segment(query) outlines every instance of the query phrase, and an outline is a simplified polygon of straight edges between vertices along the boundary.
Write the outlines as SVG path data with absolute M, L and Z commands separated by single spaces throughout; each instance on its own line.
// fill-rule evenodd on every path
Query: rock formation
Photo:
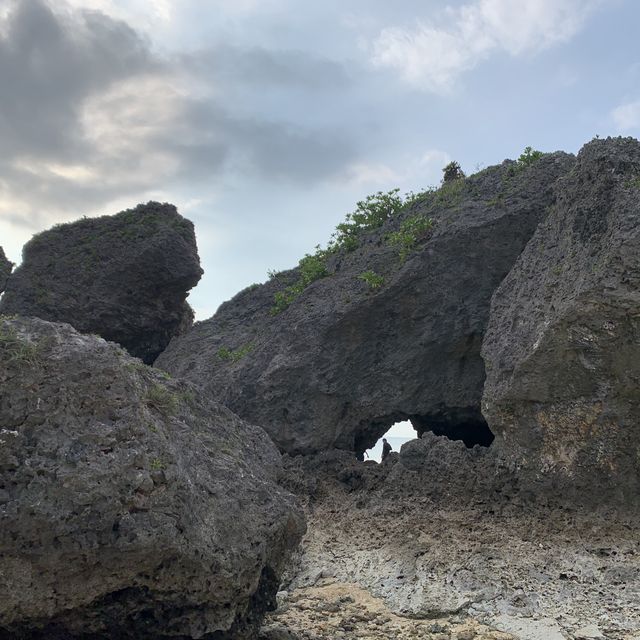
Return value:
M 24 247 L 22 264 L 10 277 L 0 307 L 0 313 L 30 316 L 56 322 L 67 322 L 83 333 L 94 333 L 122 345 L 133 355 L 151 364 L 172 338 L 190 326 L 193 319 L 193 312 L 185 301 L 188 291 L 199 281 L 201 273 L 192 223 L 180 216 L 172 205 L 151 202 L 112 216 L 83 219 L 73 223 L 60 225 L 36 236 Z
M 4 291 L 5 286 L 13 267 L 13 263 L 10 262 L 6 257 L 3 249 L 0 246 L 0 294 Z
M 483 412 L 503 447 L 519 464 L 584 479 L 591 485 L 599 478 L 610 477 L 621 487 L 635 492 L 640 486 L 640 213 L 640 143 L 632 138 L 596 140 L 583 147 L 571 172 L 558 183 L 558 201 L 492 299 L 491 318 L 482 349 L 488 372 L 483 401 Z
M 283 451 L 312 452 L 333 447 L 361 451 L 371 446 L 395 421 L 410 418 L 420 433 L 429 430 L 465 439 L 470 444 L 492 440 L 479 409 L 485 374 L 480 348 L 488 317 L 491 295 L 509 270 L 553 202 L 553 183 L 571 167 L 574 157 L 559 153 L 547 155 L 528 167 L 509 161 L 468 178 L 455 180 L 425 196 L 381 228 L 361 235 L 357 248 L 332 255 L 328 261 L 329 276 L 315 281 L 281 313 L 273 314 L 274 296 L 301 277 L 299 268 L 280 274 L 263 285 L 251 287 L 223 305 L 214 317 L 174 340 L 156 364 L 201 386 L 206 394 L 219 400 L 243 417 L 264 427 Z M 397 243 L 389 241 L 392 233 L 409 238 L 410 250 L 400 257 Z M 410 237 L 413 222 L 432 220 L 429 232 Z
M 220 640 L 252 639 L 262 613 L 272 602 L 287 553 L 300 540 L 304 524 L 293 497 L 277 485 L 281 457 L 263 430 L 250 425 L 211 400 L 200 398 L 189 384 L 172 380 L 127 355 L 120 347 L 94 336 L 81 335 L 66 324 L 53 324 L 36 319 L 0 318 L 0 615 L 0 637 L 23 638 L 213 638 Z

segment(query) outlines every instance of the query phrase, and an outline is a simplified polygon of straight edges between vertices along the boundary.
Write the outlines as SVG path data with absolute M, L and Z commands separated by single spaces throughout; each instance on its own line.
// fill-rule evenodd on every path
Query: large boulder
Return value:
M 508 162 L 465 179 L 454 181 L 426 195 L 389 220 L 382 228 L 359 235 L 359 246 L 350 252 L 342 250 L 328 258 L 328 276 L 311 283 L 283 312 L 273 308 L 275 297 L 301 278 L 300 268 L 280 274 L 263 285 L 250 287 L 222 306 L 214 317 L 174 340 L 155 364 L 200 386 L 208 396 L 217 398 L 242 417 L 264 426 L 280 448 L 291 453 L 309 453 L 334 447 L 358 451 L 371 447 L 394 422 L 409 418 L 420 433 L 429 430 L 487 445 L 492 438 L 480 413 L 480 402 L 485 375 L 480 349 L 493 292 L 509 271 L 553 201 L 553 183 L 571 167 L 574 157 L 559 153 L 547 155 L 530 165 Z M 433 224 L 425 233 L 412 233 L 430 218 Z
M 200 280 L 201 272 L 192 222 L 179 215 L 173 205 L 150 202 L 112 216 L 85 218 L 74 223 L 59 225 L 34 237 L 24 248 L 22 265 L 10 276 L 0 307 L 0 313 L 30 316 L 56 322 L 67 322 L 83 333 L 94 333 L 122 345 L 133 355 L 151 364 L 173 337 L 191 326 L 194 314 L 185 300 L 189 290 Z
M 97 638 L 207 638 L 225 640 L 253 638 L 262 613 L 272 604 L 287 554 L 299 541 L 305 524 L 292 496 L 279 487 L 280 455 L 263 429 L 248 424 L 215 402 L 200 398 L 191 385 L 173 380 L 133 358 L 116 345 L 95 336 L 79 334 L 67 324 L 54 324 L 35 319 L 2 317 L 0 329 L 0 637 L 42 639 Z
M 640 483 L 640 142 L 630 138 L 592 141 L 581 150 L 573 170 L 558 183 L 558 201 L 494 296 L 482 353 L 488 368 L 483 400 L 483 412 L 504 449 L 519 464 L 591 484 L 608 477 L 618 486 L 636 491 Z
M 10 274 L 13 268 L 13 263 L 7 259 L 3 249 L 0 246 L 0 293 L 3 292 Z

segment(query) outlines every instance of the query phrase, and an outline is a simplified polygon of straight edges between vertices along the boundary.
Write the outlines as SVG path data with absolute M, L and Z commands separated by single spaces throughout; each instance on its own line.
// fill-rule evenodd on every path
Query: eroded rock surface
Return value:
M 0 307 L 0 313 L 38 317 L 49 321 L 69 323 L 82 333 L 94 333 L 122 345 L 133 355 L 149 363 L 153 362 L 173 337 L 191 326 L 194 314 L 186 301 L 187 293 L 200 280 L 201 272 L 192 222 L 179 215 L 173 205 L 151 202 L 112 216 L 82 219 L 74 223 L 59 225 L 34 237 L 23 249 L 23 263 L 10 277 Z
M 248 288 L 223 305 L 212 319 L 195 325 L 190 332 L 174 340 L 156 364 L 173 374 L 183 376 L 248 420 L 261 424 L 284 451 L 313 452 L 333 447 L 361 451 L 373 445 L 392 423 L 410 417 L 419 432 L 430 430 L 456 435 L 482 433 L 487 429 L 479 410 L 485 374 L 480 347 L 494 290 L 512 266 L 554 199 L 552 186 L 573 164 L 573 157 L 560 153 L 546 156 L 532 166 L 519 171 L 509 161 L 462 181 L 458 180 L 429 195 L 380 230 L 363 235 L 356 250 L 331 256 L 328 267 L 331 275 L 314 282 L 284 312 L 273 315 L 274 295 L 299 278 L 299 270 L 283 273 L 263 285 Z M 416 215 L 433 221 L 433 228 L 421 237 L 404 262 L 387 236 Z M 372 271 L 383 281 L 368 281 L 362 275 Z
M 640 487 L 640 142 L 630 138 L 595 140 L 583 148 L 572 171 L 559 182 L 556 204 L 494 296 L 490 321 L 482 350 L 487 366 L 487 378 L 482 410 L 502 447 L 518 464 L 561 476 L 560 483 L 607 484 L 634 496 Z
M 388 612 L 414 620 L 428 620 L 444 628 L 433 634 L 434 640 L 456 640 L 459 626 L 470 625 L 480 639 L 491 632 L 472 626 L 478 622 L 521 639 L 557 640 L 582 637 L 579 630 L 595 628 L 608 640 L 633 640 L 640 634 L 640 511 L 627 505 L 595 504 L 587 496 L 583 505 L 559 487 L 555 492 L 530 486 L 530 478 L 504 464 L 494 448 L 466 448 L 462 443 L 427 434 L 404 445 L 399 454 L 382 464 L 355 462 L 347 452 L 327 452 L 314 457 L 286 459 L 290 486 L 305 502 L 309 526 L 296 561 L 284 577 L 284 608 L 272 620 L 294 631 L 301 628 L 290 613 L 305 591 L 330 585 L 346 589 L 352 584 L 385 602 Z M 346 604 L 305 599 L 306 630 L 294 638 L 378 637 L 368 615 L 354 621 Z M 398 637 L 433 638 L 428 624 L 416 635 L 398 633 Z M 352 635 L 339 636 L 341 622 L 353 625 Z
M 287 554 L 298 543 L 304 528 L 302 515 L 293 497 L 278 486 L 281 457 L 263 429 L 247 424 L 221 405 L 200 398 L 189 384 L 174 381 L 126 354 L 120 347 L 94 336 L 79 334 L 69 326 L 30 318 L 0 318 L 0 637 L 23 638 L 208 638 L 237 640 L 253 638 L 263 611 L 271 606 Z
M 0 246 L 0 294 L 4 291 L 5 286 L 14 264 L 7 259 L 3 249 Z

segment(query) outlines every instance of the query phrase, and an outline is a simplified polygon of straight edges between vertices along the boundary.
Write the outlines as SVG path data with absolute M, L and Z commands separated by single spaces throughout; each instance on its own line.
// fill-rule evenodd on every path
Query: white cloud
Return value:
M 443 151 L 435 149 L 427 151 L 419 157 L 408 157 L 392 166 L 383 163 L 371 162 L 361 162 L 352 164 L 347 170 L 344 182 L 351 186 L 373 189 L 388 189 L 398 187 L 403 191 L 423 189 L 439 183 L 442 177 L 442 168 L 451 161 L 450 155 Z
M 503 52 L 513 56 L 534 53 L 570 39 L 579 31 L 600 0 L 522 0 L 518 2 L 511 0 L 476 0 L 459 8 L 447 8 L 442 24 L 420 23 L 414 28 L 391 27 L 383 29 L 371 46 L 372 63 L 376 66 L 398 70 L 404 80 L 419 88 L 438 93 L 448 93 L 460 74 L 471 69 L 495 52 Z
M 636 129 L 640 129 L 640 99 L 639 101 L 623 104 L 615 108 L 611 113 L 612 118 L 619 132 L 623 132 Z

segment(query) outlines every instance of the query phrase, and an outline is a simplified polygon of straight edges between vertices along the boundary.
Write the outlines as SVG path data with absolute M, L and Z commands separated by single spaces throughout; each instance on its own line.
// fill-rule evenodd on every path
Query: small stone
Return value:
M 576 640 L 598 640 L 606 638 L 601 632 L 597 626 L 592 624 L 581 628 L 576 631 L 574 635 Z

